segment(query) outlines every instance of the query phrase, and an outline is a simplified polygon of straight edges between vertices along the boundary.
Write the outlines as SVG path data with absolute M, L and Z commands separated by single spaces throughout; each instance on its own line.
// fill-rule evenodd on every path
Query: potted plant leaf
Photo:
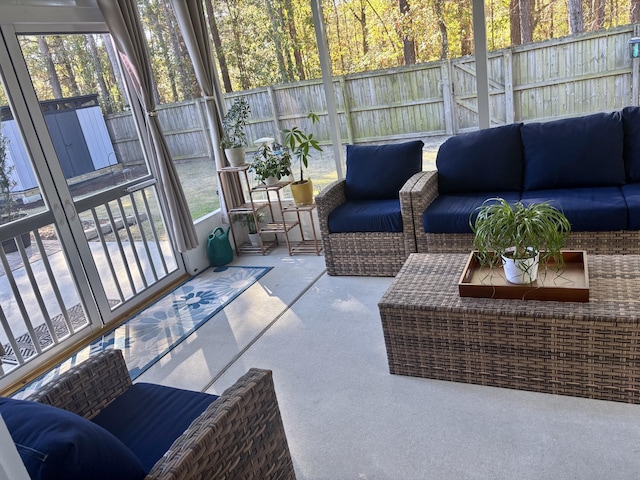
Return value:
M 552 260 L 558 269 L 564 267 L 564 260 L 561 251 L 568 239 L 571 229 L 570 223 L 563 213 L 547 202 L 525 205 L 521 202 L 510 203 L 501 197 L 487 199 L 478 209 L 475 221 L 469 220 L 474 236 L 473 246 L 477 251 L 477 258 L 482 265 L 491 267 L 503 264 L 507 281 L 517 284 L 530 284 L 536 280 L 539 263 L 546 264 Z
M 284 146 L 291 151 L 293 156 L 298 160 L 300 168 L 300 179 L 291 184 L 291 189 L 295 204 L 298 206 L 308 205 L 313 203 L 313 185 L 310 179 L 304 179 L 304 172 L 303 167 L 308 169 L 308 161 L 311 149 L 322 151 L 318 141 L 314 138 L 312 133 L 307 134 L 301 130 L 296 125 L 290 129 L 284 129 Z M 307 116 L 313 124 L 319 122 L 319 118 L 314 112 L 310 112 Z
M 276 185 L 282 178 L 291 175 L 291 157 L 289 153 L 286 149 L 278 148 L 272 149 L 271 144 L 264 142 L 255 153 L 249 170 L 255 172 L 259 181 L 268 186 Z
M 236 167 L 245 164 L 245 148 L 247 144 L 247 139 L 245 129 L 250 112 L 250 107 L 246 99 L 240 97 L 235 99 L 232 105 L 223 119 L 222 124 L 224 134 L 221 140 L 221 147 L 225 149 L 225 153 L 230 165 Z
M 255 216 L 251 213 L 242 215 L 236 218 L 242 226 L 247 228 L 250 242 L 253 246 L 259 246 L 259 236 L 258 232 L 259 228 L 259 224 L 264 217 L 264 212 L 256 212 Z

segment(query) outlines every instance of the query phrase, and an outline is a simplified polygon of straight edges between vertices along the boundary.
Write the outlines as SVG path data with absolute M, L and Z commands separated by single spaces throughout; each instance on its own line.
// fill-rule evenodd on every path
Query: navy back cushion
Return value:
M 145 472 L 139 460 L 122 442 L 103 428 L 80 416 L 64 410 L 35 402 L 0 397 L 0 412 L 12 437 L 23 462 L 32 480 L 40 479 L 93 480 L 132 480 L 144 478 Z
M 399 191 L 409 178 L 422 170 L 422 149 L 425 144 L 421 141 L 412 141 L 398 144 L 365 146 L 359 145 L 347 145 L 345 193 L 346 199 L 352 201 L 394 199 L 399 198 Z
M 627 107 L 622 110 L 622 114 L 624 137 L 624 149 L 623 154 L 625 165 L 626 177 L 627 183 L 640 182 L 640 107 L 633 107 Z
M 620 112 L 597 114 L 543 123 L 532 123 L 523 125 L 521 129 L 524 152 L 525 171 L 524 176 L 524 190 L 533 190 L 609 186 L 622 186 L 625 182 L 625 170 L 623 156 L 623 137 L 622 116 Z
M 438 188 L 440 194 L 446 194 L 503 191 L 520 191 L 523 169 L 523 158 L 520 128 L 522 124 L 517 123 L 459 135 L 450 138 L 441 145 L 437 155 L 436 162 L 438 173 Z
M 173 443 L 206 408 L 219 397 L 204 393 L 145 383 L 136 383 L 104 409 L 93 421 L 119 438 L 140 460 L 147 474 L 153 466 L 167 451 Z

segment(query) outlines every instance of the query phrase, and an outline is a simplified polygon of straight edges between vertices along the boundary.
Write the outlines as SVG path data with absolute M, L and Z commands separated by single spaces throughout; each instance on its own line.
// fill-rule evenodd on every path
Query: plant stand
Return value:
M 315 226 L 313 219 L 313 212 L 316 208 L 316 204 L 313 204 L 298 206 L 293 202 L 282 209 L 283 215 L 287 214 L 295 214 L 299 225 L 300 225 L 301 241 L 292 243 L 291 252 L 292 255 L 299 254 L 312 254 L 321 255 L 322 249 L 321 241 L 318 239 Z M 308 239 L 305 238 L 300 215 L 302 213 L 307 213 L 310 221 L 312 232 L 312 238 Z

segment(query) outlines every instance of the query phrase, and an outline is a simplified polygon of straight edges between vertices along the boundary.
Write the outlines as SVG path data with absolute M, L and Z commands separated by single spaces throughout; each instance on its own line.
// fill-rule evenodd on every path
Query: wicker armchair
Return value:
M 411 204 L 411 190 L 424 173 L 420 172 L 412 176 L 404 185 L 399 193 L 403 226 L 403 232 L 365 232 L 331 233 L 329 227 L 328 218 L 330 213 L 338 206 L 346 202 L 345 193 L 345 180 L 338 180 L 329 185 L 316 196 L 319 223 L 327 271 L 328 275 L 395 276 L 407 258 L 410 253 L 416 252 L 414 225 Z
M 172 445 L 153 467 L 145 479 L 296 479 L 274 389 L 271 372 L 266 370 L 251 369 L 202 413 Z M 91 419 L 132 385 L 121 350 L 106 350 L 73 368 L 32 395 L 28 399 L 61 408 Z

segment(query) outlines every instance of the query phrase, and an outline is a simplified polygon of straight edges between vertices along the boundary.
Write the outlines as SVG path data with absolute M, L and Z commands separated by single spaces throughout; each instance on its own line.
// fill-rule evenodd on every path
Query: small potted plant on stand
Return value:
M 319 142 L 313 138 L 313 134 L 307 134 L 295 126 L 291 129 L 287 129 L 283 130 L 284 136 L 284 146 L 291 151 L 294 157 L 298 160 L 300 168 L 300 179 L 291 184 L 291 189 L 295 204 L 298 206 L 308 205 L 313 203 L 313 185 L 310 179 L 304 179 L 303 172 L 303 167 L 308 169 L 308 159 L 312 148 L 318 151 L 322 152 Z M 310 112 L 307 117 L 311 120 L 312 124 L 318 123 L 319 118 L 315 113 Z
M 511 204 L 502 198 L 492 198 L 487 200 L 478 208 L 475 223 L 470 218 L 470 225 L 475 236 L 473 245 L 477 252 L 477 258 L 483 266 L 495 266 L 502 263 L 508 282 L 516 284 L 532 284 L 537 278 L 538 265 L 541 261 L 544 265 L 552 259 L 559 270 L 565 265 L 561 250 L 567 242 L 572 227 L 564 214 L 547 202 L 525 205 L 521 202 Z
M 268 142 L 262 143 L 254 155 L 250 170 L 255 172 L 258 180 L 268 186 L 277 185 L 282 178 L 291 175 L 291 157 L 288 151 L 281 149 L 273 150 Z
M 225 154 L 231 166 L 237 167 L 245 164 L 245 148 L 247 144 L 245 129 L 250 112 L 250 106 L 244 98 L 236 98 L 222 121 L 222 125 L 224 133 L 221 143 L 221 147 L 225 149 Z
M 248 232 L 249 240 L 252 246 L 259 246 L 259 224 L 262 220 L 264 216 L 264 212 L 256 212 L 255 218 L 251 213 L 247 214 L 237 217 L 239 222 L 242 226 L 247 228 Z M 255 223 L 257 218 L 258 224 Z

